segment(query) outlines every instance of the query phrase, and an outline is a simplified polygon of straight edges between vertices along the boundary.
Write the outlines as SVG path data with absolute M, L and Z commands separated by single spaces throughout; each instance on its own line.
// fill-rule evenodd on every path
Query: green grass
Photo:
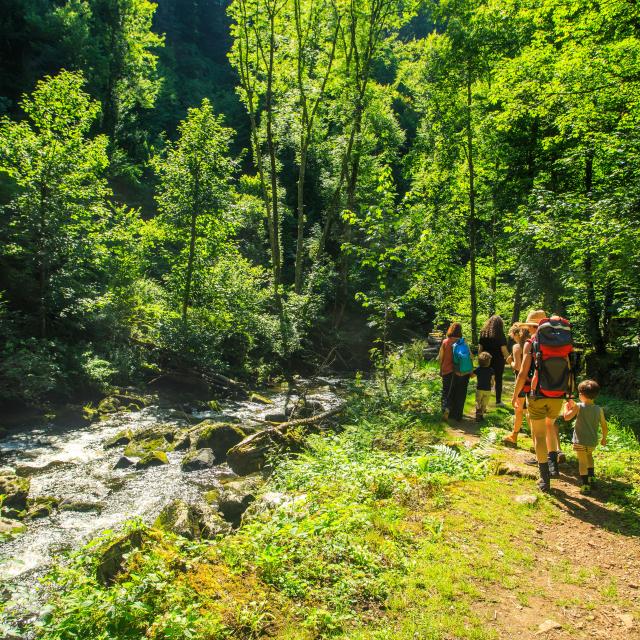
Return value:
M 497 637 L 494 626 L 484 613 L 491 608 L 492 590 L 507 590 L 523 607 L 538 594 L 521 575 L 534 569 L 534 529 L 554 517 L 555 504 L 544 496 L 534 505 L 517 505 L 514 496 L 534 490 L 532 481 L 491 476 L 493 464 L 484 440 L 473 450 L 452 441 L 439 417 L 439 378 L 435 368 L 418 366 L 412 352 L 393 362 L 390 401 L 376 384 L 355 383 L 341 433 L 310 436 L 305 454 L 280 459 L 265 490 L 281 492 L 285 498 L 279 506 L 253 516 L 235 534 L 211 543 L 194 543 L 151 529 L 146 545 L 128 556 L 125 569 L 111 588 L 97 583 L 95 572 L 100 552 L 117 534 L 108 534 L 77 553 L 66 566 L 58 567 L 49 578 L 50 605 L 40 623 L 40 638 L 58 639 L 196 638 L 206 640 L 270 637 L 306 640 L 332 637 L 356 640 L 391 638 L 395 640 L 455 638 L 483 640 Z M 603 475 L 622 473 L 624 487 L 634 487 L 634 477 L 628 477 L 629 464 L 620 469 L 615 454 L 629 454 L 632 464 L 637 464 L 637 442 L 612 418 L 611 450 L 600 452 L 598 460 Z M 569 562 L 553 569 L 562 581 L 578 585 L 589 579 Z M 510 413 L 498 410 L 489 416 L 488 432 L 510 429 Z M 603 599 L 616 599 L 615 584 L 599 579 Z M 626 506 L 633 512 L 633 493 L 625 492 Z

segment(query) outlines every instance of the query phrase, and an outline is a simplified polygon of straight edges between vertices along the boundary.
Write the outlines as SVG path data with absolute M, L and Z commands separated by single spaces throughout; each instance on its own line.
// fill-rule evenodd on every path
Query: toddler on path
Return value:
M 487 351 L 483 351 L 478 355 L 479 365 L 472 373 L 477 377 L 476 398 L 476 421 L 482 421 L 485 413 L 487 411 L 488 405 L 491 395 L 491 391 L 495 378 L 494 370 L 491 365 L 492 356 Z
M 578 389 L 580 402 L 576 403 L 572 400 L 568 400 L 563 413 L 563 417 L 567 422 L 577 416 L 573 434 L 573 447 L 578 458 L 580 476 L 582 483 L 582 492 L 588 492 L 594 485 L 595 480 L 593 452 L 598 443 L 598 427 L 601 426 L 602 434 L 600 441 L 601 446 L 606 446 L 608 428 L 603 409 L 594 402 L 600 390 L 598 383 L 592 380 L 585 380 L 579 384 Z

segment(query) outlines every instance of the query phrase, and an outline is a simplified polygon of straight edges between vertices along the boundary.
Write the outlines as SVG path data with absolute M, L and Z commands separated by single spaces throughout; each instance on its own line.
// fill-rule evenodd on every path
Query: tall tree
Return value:
M 228 156 L 228 146 L 233 131 L 222 126 L 222 119 L 216 116 L 209 101 L 205 98 L 200 107 L 190 109 L 186 118 L 178 127 L 179 137 L 176 142 L 168 145 L 166 157 L 156 158 L 154 163 L 160 179 L 157 200 L 163 221 L 169 229 L 170 242 L 176 244 L 177 251 L 173 262 L 181 288 L 181 313 L 183 321 L 187 325 L 188 310 L 194 298 L 193 283 L 198 271 L 214 260 L 222 245 L 229 238 L 231 221 L 228 212 L 234 163 Z
M 22 101 L 21 105 L 27 119 L 17 122 L 5 118 L 0 121 L 0 170 L 11 178 L 16 188 L 16 195 L 6 207 L 3 219 L 3 260 L 21 284 L 13 293 L 22 299 L 22 308 L 28 308 L 30 297 L 37 301 L 38 334 L 43 338 L 48 337 L 50 324 L 56 318 L 67 315 L 81 297 L 86 296 L 95 281 L 100 239 L 109 219 L 106 198 L 109 193 L 104 176 L 108 165 L 106 136 L 89 137 L 90 129 L 99 113 L 99 104 L 83 91 L 84 79 L 80 73 L 63 72 L 55 77 L 49 77 L 38 83 L 32 95 Z

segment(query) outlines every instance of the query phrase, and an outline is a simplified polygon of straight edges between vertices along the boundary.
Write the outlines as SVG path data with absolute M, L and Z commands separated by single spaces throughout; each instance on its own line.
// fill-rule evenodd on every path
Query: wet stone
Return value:
M 116 469 L 123 469 L 131 467 L 135 465 L 135 460 L 123 455 L 119 459 L 116 463 L 113 468 Z
M 187 453 L 183 459 L 181 465 L 182 471 L 195 471 L 210 468 L 214 466 L 215 462 L 213 451 L 209 448 L 205 448 Z

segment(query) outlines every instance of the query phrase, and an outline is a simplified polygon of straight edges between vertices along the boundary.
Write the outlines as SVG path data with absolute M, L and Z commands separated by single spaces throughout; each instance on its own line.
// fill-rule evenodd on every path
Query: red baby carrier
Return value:
M 531 350 L 533 375 L 531 385 L 531 395 L 537 398 L 542 397 L 557 398 L 568 397 L 573 394 L 575 387 L 575 372 L 572 364 L 573 341 L 570 321 L 557 316 L 540 320 L 536 335 L 531 341 Z

